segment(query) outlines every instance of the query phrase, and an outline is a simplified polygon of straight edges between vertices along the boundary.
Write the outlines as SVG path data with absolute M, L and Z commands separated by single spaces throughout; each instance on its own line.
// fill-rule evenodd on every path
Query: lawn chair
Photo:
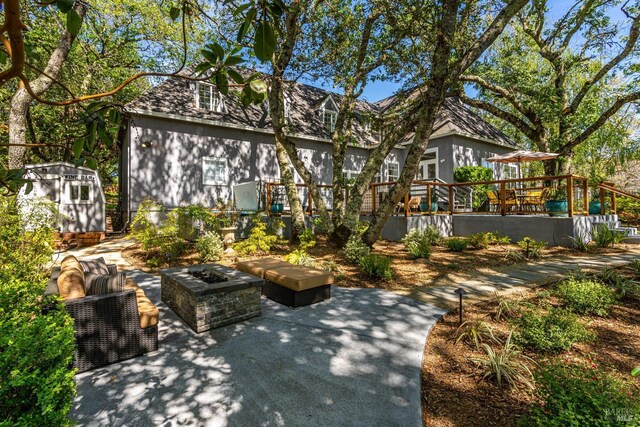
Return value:
M 488 198 L 489 206 L 489 211 L 492 212 L 496 212 L 499 210 L 500 206 L 500 199 L 498 196 L 496 191 L 492 190 L 487 190 L 486 194 Z
M 531 212 L 540 211 L 544 210 L 544 204 L 548 193 L 548 189 L 543 189 L 541 190 L 526 190 L 525 195 L 522 202 L 523 209 Z

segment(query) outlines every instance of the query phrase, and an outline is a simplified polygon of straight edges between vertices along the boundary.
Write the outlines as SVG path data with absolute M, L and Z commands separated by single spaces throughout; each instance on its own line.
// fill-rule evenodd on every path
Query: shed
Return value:
M 29 193 L 23 188 L 19 196 L 22 201 L 48 200 L 54 203 L 60 215 L 59 226 L 59 233 L 105 233 L 106 227 L 105 198 L 99 176 L 96 171 L 86 167 L 77 166 L 64 162 L 52 162 L 25 166 L 25 178 L 33 181 L 33 190 Z

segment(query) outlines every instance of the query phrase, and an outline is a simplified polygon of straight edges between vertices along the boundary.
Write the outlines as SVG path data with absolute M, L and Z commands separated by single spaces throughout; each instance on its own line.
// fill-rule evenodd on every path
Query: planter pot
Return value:
M 282 213 L 284 209 L 284 205 L 281 203 L 272 203 L 270 207 L 270 212 L 273 214 L 278 214 Z
M 235 239 L 236 227 L 224 227 L 220 228 L 220 233 L 223 241 L 226 246 L 235 242 Z
M 556 217 L 568 217 L 568 201 L 564 200 L 549 200 L 545 202 L 545 206 L 549 216 Z
M 599 215 L 601 212 L 601 203 L 598 201 L 593 201 L 589 202 L 589 214 L 592 215 Z
M 428 204 L 426 203 L 420 203 L 420 211 L 423 212 L 427 212 L 428 210 Z M 436 212 L 438 208 L 438 203 L 436 202 L 432 202 L 431 205 L 431 212 Z

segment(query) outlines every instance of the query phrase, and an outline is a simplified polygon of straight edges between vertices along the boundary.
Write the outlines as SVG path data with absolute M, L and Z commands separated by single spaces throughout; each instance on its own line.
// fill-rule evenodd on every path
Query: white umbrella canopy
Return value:
M 490 162 L 501 163 L 512 163 L 516 162 L 519 163 L 523 162 L 540 161 L 554 159 L 560 155 L 556 153 L 538 152 L 523 150 L 520 150 L 512 152 L 503 155 L 495 156 L 485 159 Z

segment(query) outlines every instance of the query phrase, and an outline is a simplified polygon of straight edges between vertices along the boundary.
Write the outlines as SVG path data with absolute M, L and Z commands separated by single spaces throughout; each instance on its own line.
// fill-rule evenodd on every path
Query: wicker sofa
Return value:
M 120 273 L 121 283 L 113 289 L 102 289 L 100 294 L 91 294 L 91 287 L 95 288 L 96 275 L 86 271 L 75 257 L 66 257 L 61 267 L 54 267 L 49 283 L 44 294 L 57 294 L 63 297 L 66 309 L 74 320 L 76 347 L 74 366 L 81 372 L 85 371 L 157 350 L 158 346 L 158 327 L 159 311 L 148 299 L 141 288 L 132 280 Z M 103 259 L 89 261 L 103 264 L 112 278 L 118 274 L 115 266 L 111 265 L 107 266 Z

